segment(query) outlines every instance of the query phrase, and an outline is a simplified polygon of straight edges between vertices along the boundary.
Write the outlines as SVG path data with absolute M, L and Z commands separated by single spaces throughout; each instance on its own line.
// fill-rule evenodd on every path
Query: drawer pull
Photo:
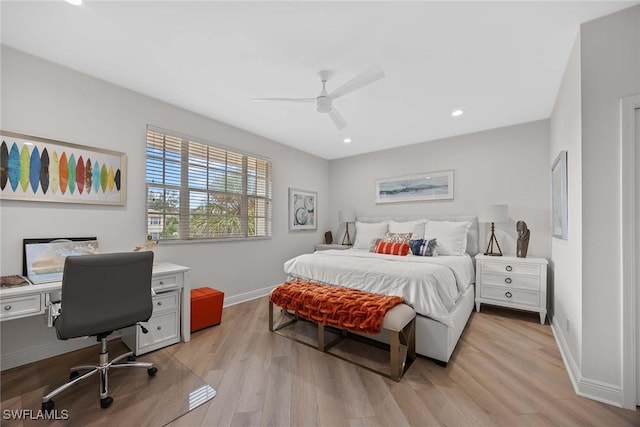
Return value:
M 159 281 L 160 286 L 161 285 L 164 285 L 164 281 L 160 280 L 162 281 Z
M 506 271 L 511 272 L 512 270 L 512 266 L 509 265 L 508 264 L 505 268 Z
M 158 326 L 157 329 L 159 331 L 163 328 L 160 326 Z
M 505 283 L 510 284 L 512 283 L 512 279 L 508 277 L 506 278 L 505 279 Z
M 4 305 L 4 310 L 7 311 L 11 310 L 12 306 L 10 305 L 6 305 L 5 307 Z
M 507 298 L 511 298 L 512 297 L 512 293 L 510 292 L 506 292 L 505 295 Z
M 157 304 L 159 306 L 163 305 L 162 304 L 162 301 L 158 301 Z

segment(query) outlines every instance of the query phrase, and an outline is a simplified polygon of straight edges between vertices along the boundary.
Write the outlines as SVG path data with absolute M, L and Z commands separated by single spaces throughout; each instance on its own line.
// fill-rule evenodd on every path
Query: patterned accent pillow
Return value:
M 411 240 L 410 243 L 411 252 L 417 256 L 436 256 L 435 249 L 437 245 L 436 239 L 431 239 L 427 240 L 423 239 L 419 239 L 415 240 Z
M 411 240 L 412 233 L 398 233 L 386 232 L 384 238 L 385 241 L 395 243 L 407 243 Z
M 380 241 L 384 241 L 383 240 L 382 238 L 374 238 L 373 240 L 372 238 L 369 248 L 369 252 L 375 252 L 377 245 Z
M 409 244 L 400 242 L 389 242 L 382 240 L 377 243 L 375 250 L 375 253 L 384 254 L 406 256 L 409 251 Z

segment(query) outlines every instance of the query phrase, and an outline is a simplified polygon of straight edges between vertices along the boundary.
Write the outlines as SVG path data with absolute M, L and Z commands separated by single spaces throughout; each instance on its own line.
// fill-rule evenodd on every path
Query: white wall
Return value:
M 581 98 L 580 38 L 578 34 L 561 83 L 550 122 L 550 150 L 549 165 L 552 165 L 560 151 L 567 150 L 568 164 L 568 240 L 551 238 L 551 263 L 554 271 L 552 287 L 553 300 L 552 315 L 555 331 L 562 346 L 564 354 L 569 358 L 575 375 L 581 370 L 582 348 L 582 197 Z
M 613 393 L 619 392 L 621 381 L 621 333 L 623 327 L 621 317 L 620 231 L 620 98 L 640 93 L 640 5 L 584 24 L 581 28 L 582 96 L 582 140 L 583 240 L 583 259 L 582 266 L 583 288 L 583 343 L 582 374 Z
M 284 279 L 283 261 L 301 253 L 312 251 L 315 244 L 322 242 L 324 229 L 328 227 L 328 161 L 296 150 L 244 131 L 26 54 L 2 45 L 2 129 L 63 141 L 125 152 L 128 158 L 127 205 L 115 207 L 11 201 L 1 201 L 0 271 L 2 275 L 21 273 L 22 258 L 21 245 L 24 237 L 45 237 L 97 235 L 103 252 L 127 251 L 143 241 L 146 235 L 145 195 L 145 135 L 147 123 L 270 158 L 273 164 L 273 236 L 270 240 L 189 244 L 160 244 L 156 252 L 158 259 L 191 266 L 191 285 L 196 286 L 210 286 L 225 291 L 225 301 L 237 301 L 265 288 L 276 285 Z M 288 233 L 287 220 L 288 186 L 317 191 L 319 204 L 318 231 Z M 12 339 L 11 331 L 19 331 L 22 320 L 2 322 L 2 352 L 11 351 Z
M 550 218 L 549 123 L 548 119 L 534 122 L 423 143 L 331 161 L 330 166 L 330 221 L 336 240 L 342 241 L 342 228 L 338 231 L 338 210 L 354 210 L 360 216 L 406 216 L 447 214 L 466 215 L 477 215 L 479 206 L 486 203 L 507 203 L 514 223 L 496 224 L 496 232 L 503 254 L 515 254 L 515 221 L 524 220 L 531 230 L 531 235 L 528 256 L 550 257 Z M 375 180 L 447 169 L 454 169 L 454 200 L 383 204 L 376 205 L 374 201 Z M 487 242 L 488 227 L 481 225 L 486 232 L 480 239 L 480 249 L 484 252 Z

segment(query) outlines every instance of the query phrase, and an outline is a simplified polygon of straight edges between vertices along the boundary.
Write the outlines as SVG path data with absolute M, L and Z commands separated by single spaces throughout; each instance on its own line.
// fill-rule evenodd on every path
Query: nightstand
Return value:
M 352 248 L 352 245 L 331 244 L 319 244 L 315 245 L 315 251 L 332 250 L 344 250 Z
M 476 255 L 476 312 L 480 311 L 481 303 L 538 312 L 540 316 L 540 321 L 544 325 L 547 311 L 547 260 L 543 258 L 520 258 L 508 256 L 501 257 L 480 255 Z

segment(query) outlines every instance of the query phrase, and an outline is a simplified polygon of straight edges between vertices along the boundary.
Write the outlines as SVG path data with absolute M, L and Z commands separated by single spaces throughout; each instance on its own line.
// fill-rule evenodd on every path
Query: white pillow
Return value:
M 412 233 L 412 239 L 420 239 L 424 234 L 426 219 L 419 219 L 419 220 L 400 222 L 392 220 L 389 220 L 388 226 L 391 233 Z
M 425 227 L 424 240 L 437 239 L 437 251 L 438 255 L 464 255 L 466 251 L 467 241 L 467 233 L 471 226 L 471 222 L 433 221 L 427 221 Z
M 353 247 L 359 249 L 369 249 L 373 239 L 384 238 L 385 234 L 387 231 L 387 223 L 386 221 L 374 223 L 367 223 L 356 221 L 356 235 Z

